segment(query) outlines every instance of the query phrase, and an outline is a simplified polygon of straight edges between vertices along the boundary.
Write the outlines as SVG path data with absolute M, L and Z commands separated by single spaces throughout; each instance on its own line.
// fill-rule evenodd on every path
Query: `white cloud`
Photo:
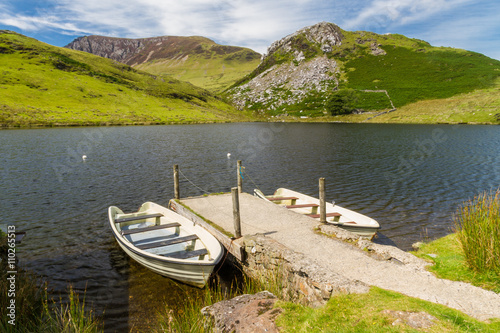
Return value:
M 362 9 L 354 18 L 347 20 L 344 24 L 345 29 L 357 29 L 361 27 L 369 27 L 381 29 L 413 23 L 426 20 L 437 14 L 445 12 L 467 3 L 474 1 L 472 0 L 374 0 L 367 6 Z
M 82 30 L 98 29 L 112 35 L 124 37 L 147 37 L 161 35 L 179 35 L 183 36 L 198 35 L 225 41 L 242 41 L 259 38 L 274 30 L 280 19 L 268 10 L 274 6 L 265 1 L 255 1 L 251 4 L 247 1 L 231 1 L 219 0 L 215 1 L 201 0 L 166 1 L 150 0 L 110 0 L 106 1 L 98 0 L 63 0 L 58 3 L 56 10 L 58 17 L 68 17 Z
M 469 16 L 457 18 L 452 21 L 444 20 L 437 22 L 434 27 L 421 33 L 421 38 L 436 46 L 451 46 L 468 50 L 472 50 L 479 52 L 496 59 L 500 59 L 500 50 L 498 47 L 498 41 L 500 38 L 500 21 L 498 17 L 492 16 L 481 15 L 481 13 L 473 13 Z M 500 13 L 500 4 L 496 4 L 492 10 Z M 479 20 L 477 15 L 482 16 Z
M 50 29 L 59 29 L 66 33 L 81 34 L 99 34 L 111 36 L 135 38 L 163 35 L 178 35 L 182 36 L 199 35 L 211 38 L 224 43 L 253 47 L 262 53 L 274 41 L 304 26 L 318 22 L 309 15 L 316 13 L 311 9 L 323 6 L 324 0 L 252 0 L 114 0 L 59 0 L 50 2 L 51 6 L 31 16 L 7 14 L 0 16 L 0 23 L 17 27 L 27 31 Z
M 443 44 L 455 46 L 453 40 L 459 41 L 458 37 L 448 33 L 448 27 L 477 11 L 474 17 L 479 21 L 498 21 L 499 4 L 488 0 L 44 0 L 3 0 L 0 4 L 0 24 L 17 28 L 33 35 L 54 36 L 69 35 L 74 36 L 95 34 L 109 36 L 135 38 L 165 35 L 187 36 L 198 35 L 213 39 L 219 43 L 249 47 L 263 54 L 271 43 L 301 28 L 323 21 L 332 22 L 347 30 L 368 30 L 381 33 L 388 32 L 399 33 L 430 41 L 443 40 Z M 471 30 L 461 36 L 469 35 L 469 41 L 478 39 Z M 447 38 L 451 43 L 444 43 Z M 425 35 L 433 38 L 426 39 Z
M 32 31 L 40 29 L 51 29 L 76 31 L 84 33 L 85 31 L 78 29 L 74 24 L 66 22 L 58 22 L 58 18 L 47 16 L 49 17 L 32 17 L 19 15 L 13 16 L 8 16 L 0 15 L 0 23 L 7 25 L 16 27 L 23 30 Z

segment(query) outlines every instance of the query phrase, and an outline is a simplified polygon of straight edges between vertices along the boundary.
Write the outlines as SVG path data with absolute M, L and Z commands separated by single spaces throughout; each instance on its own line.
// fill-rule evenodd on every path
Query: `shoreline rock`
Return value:
M 277 300 L 276 296 L 266 290 L 253 295 L 245 294 L 229 300 L 222 301 L 210 306 L 205 307 L 201 311 L 203 315 L 211 319 L 213 323 L 213 328 L 216 333 L 236 332 L 241 333 L 253 333 L 268 332 L 275 333 L 279 332 L 274 320 L 282 312 L 281 308 L 273 308 Z

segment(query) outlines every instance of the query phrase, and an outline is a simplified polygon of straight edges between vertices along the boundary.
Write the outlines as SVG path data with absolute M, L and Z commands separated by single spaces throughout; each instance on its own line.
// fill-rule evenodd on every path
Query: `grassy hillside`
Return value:
M 371 33 L 361 33 L 346 33 L 347 39 L 344 43 L 344 52 L 339 59 L 343 62 L 344 80 L 340 86 L 360 90 L 387 90 L 395 106 L 400 107 L 421 100 L 440 98 L 446 98 L 459 94 L 494 86 L 496 80 L 500 75 L 500 61 L 492 59 L 478 53 L 457 49 L 438 47 L 433 47 L 423 41 L 412 39 L 399 35 L 378 35 Z M 372 55 L 369 51 L 371 42 L 375 42 L 387 53 L 384 55 Z M 350 46 L 356 44 L 355 52 L 346 52 Z M 374 110 L 378 107 L 371 105 Z M 361 43 L 352 40 L 363 41 Z
M 387 112 L 387 110 L 368 112 L 360 114 L 355 114 L 332 116 L 325 116 L 305 119 L 304 121 L 323 121 L 328 122 L 332 121 L 349 122 L 390 123 L 413 123 L 430 124 L 443 123 L 456 124 L 460 123 L 467 124 L 500 124 L 500 78 L 492 88 L 481 89 L 442 99 L 433 99 L 420 101 L 406 105 L 391 112 Z
M 175 79 L 152 75 L 113 61 L 82 52 L 51 46 L 12 32 L 0 31 L 0 115 L 0 125 L 4 127 L 46 125 L 138 124 L 163 123 L 213 122 L 246 119 L 229 105 L 205 90 Z
M 189 49 L 184 50 L 180 49 L 175 53 L 159 59 L 150 60 L 133 66 L 136 68 L 157 75 L 167 75 L 179 80 L 186 81 L 198 86 L 214 92 L 220 92 L 255 69 L 260 62 L 260 55 L 252 50 L 244 48 L 223 46 L 219 45 L 208 39 L 199 37 L 197 47 L 191 50 Z M 186 39 L 192 39 L 198 37 L 186 37 Z
M 393 112 L 382 114 L 373 118 L 376 114 L 352 115 L 344 118 L 359 121 L 402 123 L 487 123 L 496 124 L 500 123 L 500 61 L 492 59 L 478 53 L 457 49 L 441 47 L 434 47 L 423 41 L 399 35 L 379 35 L 367 32 L 346 33 L 346 39 L 343 44 L 344 49 L 338 54 L 343 62 L 344 70 L 340 87 L 357 89 L 360 96 L 357 107 L 370 111 L 391 109 L 387 97 L 382 94 L 364 92 L 360 90 L 387 90 L 397 110 Z M 382 56 L 375 56 L 369 53 L 369 44 L 374 41 L 387 53 Z
M 332 113 L 330 100 L 335 97 L 338 91 L 349 91 L 349 109 L 364 112 L 376 112 L 398 108 L 396 112 L 388 114 L 373 121 L 430 122 L 497 122 L 495 109 L 498 105 L 498 81 L 500 77 L 500 62 L 477 53 L 458 49 L 432 46 L 424 41 L 395 34 L 382 35 L 362 31 L 352 32 L 341 30 L 342 38 L 341 45 L 332 46 L 331 50 L 324 49 L 322 44 L 313 42 L 306 37 L 306 32 L 296 34 L 286 48 L 279 49 L 264 60 L 257 69 L 233 86 L 242 88 L 227 91 L 231 97 L 241 99 L 246 107 L 269 115 L 324 117 Z M 327 57 L 330 61 L 334 61 L 338 69 L 336 73 L 326 73 L 337 78 L 337 85 L 328 84 L 326 89 L 310 90 L 305 92 L 300 99 L 295 98 L 292 103 L 282 103 L 290 96 L 297 95 L 296 90 L 287 88 L 283 85 L 269 89 L 278 92 L 274 100 L 267 95 L 258 94 L 248 89 L 250 81 L 257 79 L 259 74 L 266 74 L 260 81 L 269 81 L 278 66 L 295 66 L 298 72 L 304 62 L 311 62 L 320 57 Z M 333 117 L 349 120 L 368 119 L 372 114 Z M 289 78 L 276 76 L 273 80 L 277 82 L 285 82 Z M 302 52 L 304 59 L 301 64 L 297 59 L 297 52 Z M 417 113 L 428 114 L 422 118 L 416 117 Z M 410 110 L 414 110 L 413 117 L 409 116 Z M 473 98 L 481 99 L 476 102 L 472 101 Z M 453 110 L 446 103 L 451 103 Z M 267 91 L 265 86 L 261 91 Z M 399 111 L 404 109 L 405 113 Z
M 383 114 L 367 121 L 372 122 L 399 123 L 457 123 L 480 124 L 500 124 L 500 79 L 497 79 L 496 84 L 492 87 L 461 94 L 451 97 L 440 99 L 425 100 L 406 105 L 393 112 Z M 359 115 L 359 117 L 366 119 L 375 115 Z

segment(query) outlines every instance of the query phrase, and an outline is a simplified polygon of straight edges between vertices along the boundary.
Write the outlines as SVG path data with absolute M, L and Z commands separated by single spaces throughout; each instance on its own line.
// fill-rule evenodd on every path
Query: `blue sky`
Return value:
M 249 0 L 47 0 L 0 0 L 0 29 L 12 30 L 56 46 L 64 46 L 77 37 L 92 34 L 117 37 L 137 38 L 167 35 L 182 36 L 198 35 L 210 38 L 221 44 L 249 47 L 263 54 L 271 43 L 303 27 L 323 21 L 335 23 L 345 30 L 364 30 L 379 33 L 397 33 L 424 40 L 435 46 L 447 46 L 475 51 L 500 60 L 500 1 L 495 0 Z

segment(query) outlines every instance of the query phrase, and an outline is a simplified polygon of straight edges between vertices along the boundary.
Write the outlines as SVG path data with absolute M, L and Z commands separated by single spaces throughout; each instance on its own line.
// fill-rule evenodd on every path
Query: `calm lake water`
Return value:
M 166 205 L 173 196 L 172 164 L 178 164 L 181 172 L 181 196 L 192 196 L 212 192 L 230 191 L 236 182 L 236 160 L 242 160 L 245 168 L 243 190 L 251 193 L 256 186 L 269 195 L 280 186 L 317 196 L 318 178 L 326 177 L 327 199 L 376 219 L 381 225 L 379 242 L 392 243 L 407 251 L 413 242 L 441 237 L 451 232 L 453 227 L 453 215 L 460 204 L 480 192 L 500 187 L 500 126 L 434 125 L 321 124 L 244 123 L 226 124 L 127 127 L 68 128 L 0 131 L 0 225 L 13 225 L 29 234 L 17 248 L 21 264 L 46 278 L 55 294 L 64 293 L 70 283 L 78 292 L 86 291 L 86 299 L 101 315 L 104 311 L 106 331 L 146 328 L 151 317 L 166 301 L 174 311 L 177 305 L 197 291 L 150 272 L 129 259 L 116 243 L 109 229 L 106 215 L 108 206 L 115 205 L 126 211 L 134 211 L 146 200 Z M 84 162 L 81 155 L 88 155 Z

